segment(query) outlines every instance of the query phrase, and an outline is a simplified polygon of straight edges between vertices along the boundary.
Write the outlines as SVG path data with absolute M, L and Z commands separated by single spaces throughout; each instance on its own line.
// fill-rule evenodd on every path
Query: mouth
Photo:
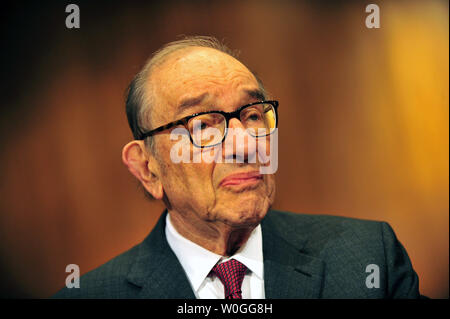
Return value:
M 231 174 L 226 177 L 220 182 L 219 186 L 225 186 L 246 185 L 259 183 L 262 180 L 263 176 L 258 172 L 260 171 L 250 171 L 252 172 L 239 173 Z

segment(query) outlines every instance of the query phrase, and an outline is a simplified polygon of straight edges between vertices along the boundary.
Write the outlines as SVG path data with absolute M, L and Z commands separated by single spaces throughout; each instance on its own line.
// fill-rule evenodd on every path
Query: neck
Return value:
M 180 215 L 172 211 L 170 213 L 170 221 L 180 235 L 202 247 L 216 254 L 223 256 L 232 256 L 241 246 L 245 244 L 256 225 L 236 226 L 232 226 L 220 221 L 212 222 L 200 220 L 196 222 L 191 220 L 187 222 Z

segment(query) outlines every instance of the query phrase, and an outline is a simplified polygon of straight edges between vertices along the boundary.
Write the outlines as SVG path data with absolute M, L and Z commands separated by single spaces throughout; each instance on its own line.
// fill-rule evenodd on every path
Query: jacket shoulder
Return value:
M 366 240 L 372 242 L 376 239 L 382 239 L 382 229 L 386 223 L 381 221 L 368 220 L 330 215 L 324 215 L 304 214 L 271 210 L 268 214 L 268 219 L 270 219 L 272 226 L 280 233 L 292 238 L 295 237 L 307 238 L 309 245 L 313 242 L 318 243 L 337 239 L 343 237 L 355 237 L 359 240 Z
M 416 298 L 420 296 L 418 288 L 418 278 L 416 274 L 406 251 L 399 241 L 390 225 L 386 222 L 327 215 L 298 214 L 286 212 L 271 211 L 269 217 L 272 227 L 288 241 L 296 243 L 302 253 L 321 259 L 325 262 L 327 272 L 323 294 L 324 298 L 334 298 L 339 295 L 345 298 L 353 298 L 355 291 L 361 291 L 364 298 Z M 366 289 L 367 271 L 375 266 L 379 271 L 380 289 Z
M 269 217 L 272 221 L 273 227 L 288 241 L 295 243 L 302 247 L 302 250 L 310 255 L 315 256 L 320 258 L 325 257 L 328 259 L 336 255 L 336 251 L 342 251 L 341 258 L 347 255 L 355 257 L 365 263 L 371 260 L 383 260 L 385 251 L 385 236 L 395 237 L 391 227 L 385 222 L 329 215 L 302 214 L 287 212 L 271 211 Z
M 84 274 L 80 278 L 80 283 L 79 288 L 69 288 L 65 287 L 60 290 L 50 298 L 62 299 L 89 298 L 133 298 L 133 289 L 130 290 L 130 285 L 126 279 L 131 266 L 143 244 L 142 242 L 108 261 L 102 265 Z

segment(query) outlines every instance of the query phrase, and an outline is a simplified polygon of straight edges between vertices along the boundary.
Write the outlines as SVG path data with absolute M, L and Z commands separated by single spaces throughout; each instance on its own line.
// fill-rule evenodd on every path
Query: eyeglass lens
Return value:
M 188 123 L 188 128 L 195 145 L 200 147 L 213 146 L 221 143 L 226 132 L 226 119 L 224 115 L 219 113 L 209 113 L 199 115 L 191 119 Z M 276 127 L 276 115 L 274 107 L 269 103 L 259 103 L 242 109 L 239 116 L 240 121 L 247 130 L 249 134 L 255 137 L 261 137 L 266 136 L 272 133 Z

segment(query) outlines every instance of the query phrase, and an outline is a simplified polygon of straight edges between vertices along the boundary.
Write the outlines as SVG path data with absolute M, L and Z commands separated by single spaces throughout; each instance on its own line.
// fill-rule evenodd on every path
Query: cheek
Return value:
M 203 164 L 183 164 L 190 166 L 184 167 L 180 170 L 176 180 L 172 186 L 174 192 L 176 196 L 174 199 L 180 207 L 179 210 L 188 208 L 200 214 L 206 213 L 213 206 L 216 201 L 216 193 L 212 183 L 211 176 L 212 172 Z
M 214 167 L 214 163 L 173 163 L 168 155 L 164 160 L 164 162 L 161 177 L 162 184 L 168 198 L 175 200 L 186 205 L 186 202 L 190 202 L 192 206 L 206 205 L 210 202 L 215 202 L 215 194 L 212 181 Z
M 175 142 L 167 140 L 165 145 L 168 145 L 161 151 L 164 155 L 163 162 L 165 167 L 164 178 L 170 178 L 177 181 L 181 187 L 185 183 L 187 186 L 202 185 L 204 189 L 212 184 L 212 177 L 215 164 L 214 162 L 206 162 L 202 161 L 202 149 L 193 146 L 190 141 L 190 140 L 184 133 L 182 137 Z

